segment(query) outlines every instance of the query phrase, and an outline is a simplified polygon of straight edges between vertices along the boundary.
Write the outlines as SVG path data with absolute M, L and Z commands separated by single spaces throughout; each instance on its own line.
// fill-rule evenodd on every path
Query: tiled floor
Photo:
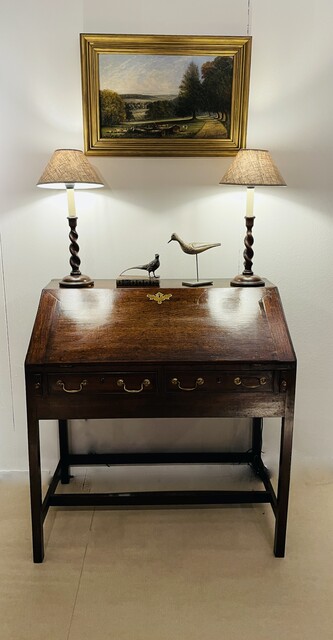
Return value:
M 333 466 L 320 467 L 309 464 L 294 466 L 286 559 L 275 559 L 272 553 L 273 519 L 268 506 L 230 506 L 217 509 L 188 509 L 117 511 L 61 510 L 49 512 L 46 523 L 46 556 L 43 565 L 33 565 L 31 558 L 30 523 L 28 489 L 26 482 L 0 480 L 0 640 L 203 640 L 330 640 L 333 636 Z M 88 478 L 83 470 L 74 483 L 87 492 L 92 487 L 105 488 L 105 472 L 100 470 Z M 120 473 L 107 470 L 113 491 L 125 485 Z M 212 472 L 201 469 L 199 473 L 205 472 L 212 488 L 217 486 L 219 467 Z M 154 471 L 157 485 L 166 481 L 169 471 Z M 174 482 L 190 483 L 189 477 L 177 470 L 174 474 Z M 138 480 L 133 471 L 128 489 Z M 148 471 L 141 479 L 140 488 L 144 488 Z

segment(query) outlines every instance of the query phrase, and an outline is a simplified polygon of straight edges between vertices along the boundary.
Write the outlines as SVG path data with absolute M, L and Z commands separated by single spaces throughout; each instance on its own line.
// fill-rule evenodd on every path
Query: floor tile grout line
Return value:
M 68 632 L 66 640 L 69 640 L 71 632 L 74 615 L 80 587 L 85 561 L 86 556 L 89 544 L 89 540 L 86 545 L 84 554 L 83 556 L 81 569 L 79 578 L 73 606 Z M 92 525 L 95 512 L 95 509 L 94 509 L 91 516 L 91 523 L 90 521 L 89 531 L 93 530 L 92 529 Z
M 92 531 L 93 524 L 96 512 L 96 510 L 94 507 L 92 514 L 90 525 L 90 526 L 89 530 Z
M 77 587 L 74 601 L 73 606 L 72 612 L 67 635 L 66 640 L 69 640 L 71 632 L 74 615 L 75 610 L 77 601 L 78 599 L 78 595 L 81 583 L 85 560 L 89 543 L 87 542 L 85 549 L 84 555 L 83 556 L 81 569 Z

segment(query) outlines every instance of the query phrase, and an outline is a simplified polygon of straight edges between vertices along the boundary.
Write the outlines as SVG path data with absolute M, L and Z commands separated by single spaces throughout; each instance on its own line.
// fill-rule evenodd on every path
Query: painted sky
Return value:
M 203 63 L 214 60 L 215 56 L 200 56 L 144 55 L 106 54 L 100 54 L 99 58 L 100 74 L 100 89 L 110 89 L 120 94 L 137 93 L 148 94 L 178 94 L 179 86 L 183 76 L 190 62 L 195 62 L 200 70 Z

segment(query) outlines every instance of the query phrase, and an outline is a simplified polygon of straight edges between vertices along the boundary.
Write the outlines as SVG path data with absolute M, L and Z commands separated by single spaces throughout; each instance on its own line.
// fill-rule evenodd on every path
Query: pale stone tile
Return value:
M 1 640 L 63 640 L 68 634 L 81 573 L 84 554 L 81 549 L 63 549 L 48 548 L 47 557 L 43 564 L 33 564 L 31 554 L 27 554 L 26 549 L 7 548 L 0 558 L 0 600 Z
M 273 555 L 274 520 L 269 505 L 228 506 L 212 509 L 107 510 L 51 509 L 46 520 L 46 553 L 44 564 L 34 565 L 31 558 L 29 493 L 27 486 L 0 486 L 0 505 L 3 513 L 0 522 L 0 602 L 1 640 L 127 640 L 221 640 L 280 640 L 284 637 L 288 640 L 326 640 L 331 637 L 333 624 L 333 586 L 331 575 L 333 512 L 333 493 L 332 470 L 321 466 L 300 468 L 296 465 L 293 473 L 286 559 L 276 559 Z M 92 490 L 97 478 L 82 475 L 76 480 L 75 489 Z M 97 479 L 97 484 L 104 482 L 102 471 Z M 209 482 L 216 483 L 212 474 Z M 120 473 L 119 486 L 124 479 Z

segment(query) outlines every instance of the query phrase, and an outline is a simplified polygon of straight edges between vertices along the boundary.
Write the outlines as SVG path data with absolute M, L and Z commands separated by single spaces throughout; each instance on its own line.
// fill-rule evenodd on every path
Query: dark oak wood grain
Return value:
M 77 418 L 200 417 L 252 417 L 254 430 L 251 464 L 262 479 L 276 516 L 275 554 L 284 555 L 288 500 L 296 365 L 296 360 L 277 287 L 267 282 L 264 288 L 234 288 L 225 280 L 216 282 L 214 287 L 183 288 L 180 281 L 161 281 L 159 288 L 117 289 L 114 281 L 97 281 L 95 288 L 69 289 L 59 288 L 58 281 L 53 281 L 43 290 L 25 362 L 34 550 L 34 560 L 39 562 L 43 559 L 42 522 L 50 505 L 60 504 L 62 497 L 53 497 L 58 481 L 69 482 L 69 466 L 76 464 L 74 454 L 69 453 L 67 420 Z M 54 478 L 54 488 L 41 503 L 40 493 L 39 422 L 43 419 L 59 419 L 60 463 Z M 279 491 L 276 497 L 260 461 L 262 417 L 282 417 L 282 427 Z M 151 504 L 170 504 L 173 500 L 164 492 L 157 492 Z M 198 491 L 198 500 L 210 504 L 213 500 Z M 91 504 L 100 504 L 102 498 L 91 496 Z M 79 504 L 74 495 L 70 494 L 69 504 Z M 87 457 L 92 465 L 99 457 Z M 118 500 L 108 500 L 104 504 L 118 504 Z M 223 502 L 223 492 L 219 492 L 218 502 Z M 139 496 L 133 496 L 134 503 L 140 503 Z M 263 500 L 253 494 L 253 502 Z M 243 461 L 242 452 L 238 452 L 238 460 Z M 195 497 L 189 495 L 188 499 L 192 505 Z M 248 501 L 249 496 L 244 492 L 243 501 Z M 238 491 L 234 501 L 241 499 Z
M 41 302 L 44 311 L 38 314 L 33 338 L 27 356 L 27 364 L 60 364 L 136 362 L 170 363 L 187 362 L 209 363 L 218 362 L 260 362 L 293 361 L 294 355 L 285 322 L 281 322 L 283 315 L 280 299 L 276 288 L 235 289 L 229 288 L 163 288 L 163 294 L 170 294 L 170 298 L 159 304 L 147 296 L 160 292 L 160 288 L 148 291 L 142 287 L 131 291 L 108 287 L 79 290 L 44 289 Z

